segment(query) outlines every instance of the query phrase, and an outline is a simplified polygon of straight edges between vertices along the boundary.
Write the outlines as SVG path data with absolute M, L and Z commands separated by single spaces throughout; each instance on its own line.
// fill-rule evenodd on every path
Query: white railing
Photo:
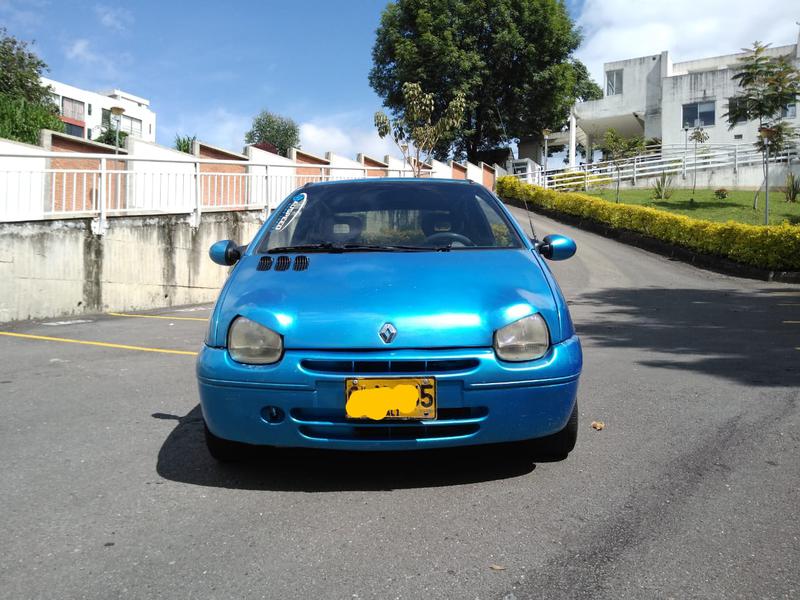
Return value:
M 108 216 L 144 214 L 191 214 L 196 224 L 205 211 L 257 209 L 267 214 L 295 189 L 311 182 L 377 177 L 411 177 L 412 169 L 324 165 L 301 163 L 268 164 L 247 161 L 201 159 L 190 157 L 184 160 L 137 157 L 122 155 L 43 152 L 34 154 L 0 154 L 0 222 L 72 217 L 94 217 L 98 231 L 104 232 Z
M 635 184 L 640 179 L 658 177 L 663 173 L 670 175 L 690 176 L 693 172 L 714 169 L 730 169 L 734 174 L 743 166 L 762 165 L 762 154 L 751 144 L 705 144 L 698 147 L 696 154 L 693 146 L 666 146 L 647 151 L 632 158 L 619 161 L 606 161 L 581 165 L 572 169 L 555 169 L 514 175 L 529 182 L 551 189 L 584 189 L 609 184 L 616 183 L 617 179 Z M 770 162 L 784 162 L 798 160 L 798 148 L 793 148 L 771 157 Z

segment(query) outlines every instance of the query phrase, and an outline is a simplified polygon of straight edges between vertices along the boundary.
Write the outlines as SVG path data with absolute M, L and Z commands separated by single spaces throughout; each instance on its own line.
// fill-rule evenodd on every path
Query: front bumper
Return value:
M 543 437 L 557 432 L 565 426 L 575 404 L 582 361 L 580 342 L 576 336 L 552 347 L 543 358 L 527 363 L 510 363 L 498 361 L 492 349 L 432 350 L 404 350 L 369 352 L 311 351 L 287 350 L 279 364 L 265 366 L 248 366 L 234 362 L 225 348 L 204 347 L 198 358 L 197 371 L 203 416 L 211 432 L 221 438 L 250 444 L 352 450 L 399 450 L 507 442 Z M 344 378 L 355 377 L 435 377 L 437 385 L 437 420 L 424 422 L 354 421 L 345 419 Z

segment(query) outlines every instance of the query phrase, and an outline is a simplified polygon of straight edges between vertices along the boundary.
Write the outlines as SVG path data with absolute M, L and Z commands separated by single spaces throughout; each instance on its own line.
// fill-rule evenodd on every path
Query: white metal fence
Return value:
M 658 177 L 663 173 L 671 175 L 691 176 L 693 172 L 714 169 L 730 169 L 731 173 L 735 173 L 742 167 L 762 164 L 762 153 L 750 144 L 704 144 L 698 146 L 696 153 L 693 146 L 666 146 L 650 150 L 631 158 L 618 161 L 605 161 L 582 165 L 572 169 L 554 169 L 514 175 L 524 180 L 547 188 L 565 190 L 582 190 L 608 184 L 616 183 L 617 179 L 635 184 L 640 179 Z M 785 163 L 798 160 L 798 149 L 795 147 L 771 157 L 770 162 Z
M 190 214 L 197 223 L 203 211 L 261 209 L 268 213 L 293 190 L 309 182 L 376 177 L 411 177 L 412 169 L 319 165 L 303 163 L 265 164 L 233 160 L 188 159 L 184 160 L 147 158 L 119 155 L 54 152 L 43 152 L 32 154 L 0 154 L 0 222 L 72 217 L 94 217 L 100 232 L 105 230 L 108 216 L 143 214 Z

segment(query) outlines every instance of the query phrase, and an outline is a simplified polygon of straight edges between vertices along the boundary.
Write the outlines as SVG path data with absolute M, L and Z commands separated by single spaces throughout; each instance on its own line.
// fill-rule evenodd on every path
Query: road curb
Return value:
M 630 230 L 614 228 L 606 224 L 561 212 L 534 206 L 529 208 L 530 212 L 543 215 L 563 223 L 630 245 L 637 247 L 708 270 L 728 275 L 751 279 L 792 283 L 800 283 L 800 271 L 779 271 L 760 268 L 742 264 L 727 258 L 700 253 L 684 247 L 668 243 Z M 504 199 L 505 203 L 522 209 L 526 208 L 523 202 L 515 199 Z

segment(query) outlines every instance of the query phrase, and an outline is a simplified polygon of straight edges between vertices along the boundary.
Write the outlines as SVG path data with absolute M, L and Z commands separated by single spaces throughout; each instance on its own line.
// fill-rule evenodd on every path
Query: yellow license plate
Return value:
M 436 418 L 436 383 L 434 378 L 349 378 L 345 380 L 346 414 L 348 418 L 355 419 L 386 420 L 427 420 Z

